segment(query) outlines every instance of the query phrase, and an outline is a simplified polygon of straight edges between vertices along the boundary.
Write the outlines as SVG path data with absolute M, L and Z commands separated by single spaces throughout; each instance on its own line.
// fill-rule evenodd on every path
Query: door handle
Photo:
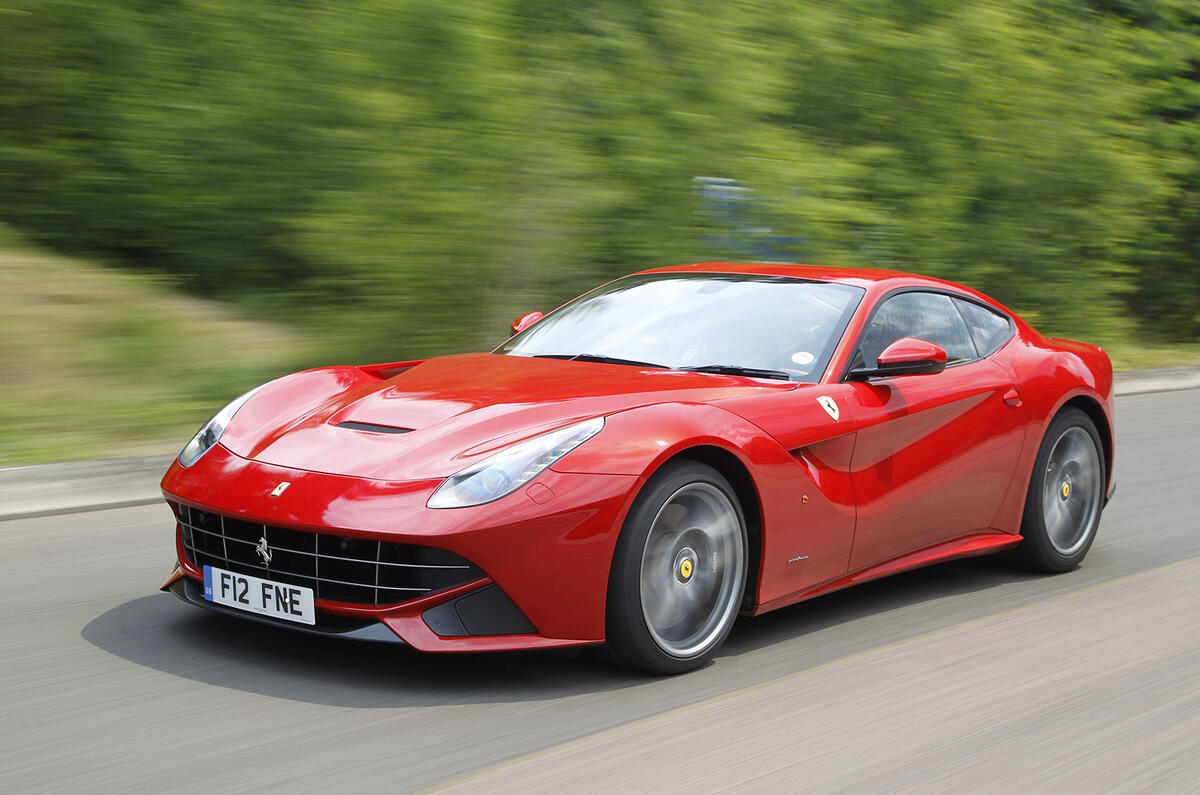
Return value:
M 1022 400 L 1019 392 L 1015 387 L 1011 387 L 1004 394 L 1002 399 L 1008 406 L 1018 407 L 1022 405 Z

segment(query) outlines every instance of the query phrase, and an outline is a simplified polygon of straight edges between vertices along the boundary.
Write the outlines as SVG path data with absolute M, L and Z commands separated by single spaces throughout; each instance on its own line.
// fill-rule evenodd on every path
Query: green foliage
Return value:
M 1145 87 L 1137 111 L 1141 122 L 1138 139 L 1155 155 L 1155 167 L 1166 185 L 1161 200 L 1130 252 L 1129 261 L 1136 271 L 1136 289 L 1129 297 L 1129 306 L 1155 336 L 1165 339 L 1200 339 L 1200 6 L 1190 0 L 1125 0 L 1119 3 L 1096 3 L 1097 10 L 1106 11 L 1130 24 L 1119 29 L 1117 51 L 1125 74 Z
M 158 278 L 122 272 L 38 252 L 26 246 L 0 227 L 0 380 L 0 466 L 44 460 L 112 457 L 145 453 L 164 453 L 181 446 L 200 423 L 241 391 L 299 367 L 305 351 L 293 334 L 260 322 L 251 322 L 214 303 L 176 294 Z
M 746 255 L 721 245 L 720 221 L 702 212 L 691 185 L 694 176 L 731 177 L 756 191 L 754 226 L 769 226 L 791 257 L 811 262 L 892 267 L 960 279 L 1027 313 L 1047 333 L 1110 341 L 1148 322 L 1166 339 L 1191 340 L 1200 335 L 1200 161 L 1197 157 L 1197 17 L 1189 0 L 821 0 L 718 3 L 710 0 L 348 0 L 336 4 L 317 0 L 0 0 L 0 219 L 61 250 L 89 253 L 119 265 L 171 274 L 185 287 L 300 326 L 321 341 L 326 356 L 359 360 L 420 356 L 499 342 L 511 318 L 527 308 L 548 308 L 602 279 L 661 264 Z

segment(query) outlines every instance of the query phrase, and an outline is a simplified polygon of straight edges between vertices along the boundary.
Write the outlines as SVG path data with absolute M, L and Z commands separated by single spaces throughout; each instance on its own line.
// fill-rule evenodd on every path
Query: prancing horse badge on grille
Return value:
M 287 481 L 283 481 L 278 484 L 269 495 L 273 497 L 277 497 L 281 495 L 291 484 Z
M 264 566 L 269 566 L 272 557 L 268 545 L 267 539 L 264 533 L 255 548 L 256 553 L 262 562 Z

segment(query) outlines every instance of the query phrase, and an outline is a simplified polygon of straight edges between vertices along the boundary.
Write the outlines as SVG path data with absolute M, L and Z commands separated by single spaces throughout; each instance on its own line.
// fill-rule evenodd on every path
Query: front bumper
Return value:
M 619 529 L 639 484 L 637 476 L 545 472 L 530 485 L 494 503 L 470 508 L 430 510 L 424 504 L 440 481 L 379 481 L 284 468 L 244 459 L 217 445 L 189 469 L 173 464 L 161 482 L 168 501 L 269 526 L 440 548 L 465 558 L 483 570 L 484 576 L 475 581 L 393 605 L 380 606 L 317 601 L 318 629 L 214 606 L 203 599 L 202 588 L 190 599 L 191 587 L 176 581 L 202 582 L 203 574 L 187 559 L 177 523 L 176 540 L 180 571 L 163 586 L 185 600 L 221 612 L 326 635 L 393 640 L 380 632 L 385 628 L 396 638 L 422 651 L 486 651 L 579 645 L 603 642 L 605 599 L 610 562 Z M 277 496 L 271 495 L 283 481 L 291 484 Z M 479 634 L 500 628 L 504 634 Z
M 183 601 L 219 613 L 255 621 L 259 623 L 291 629 L 322 636 L 404 644 L 402 639 L 381 622 L 371 619 L 350 619 L 344 622 L 331 622 L 327 616 L 322 616 L 322 621 L 312 626 L 283 621 L 225 607 L 206 600 L 203 595 L 204 585 L 190 576 L 178 576 L 162 587 Z

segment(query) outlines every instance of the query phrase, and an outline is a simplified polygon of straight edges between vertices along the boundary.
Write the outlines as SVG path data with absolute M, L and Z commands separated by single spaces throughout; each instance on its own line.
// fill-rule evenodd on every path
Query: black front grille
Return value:
M 482 578 L 484 573 L 465 559 L 447 551 L 431 547 L 294 530 L 252 522 L 177 505 L 181 537 L 189 562 L 198 568 L 209 565 L 239 573 L 312 588 L 316 599 L 366 605 L 391 605 Z M 265 563 L 260 549 L 269 555 L 269 563 Z

